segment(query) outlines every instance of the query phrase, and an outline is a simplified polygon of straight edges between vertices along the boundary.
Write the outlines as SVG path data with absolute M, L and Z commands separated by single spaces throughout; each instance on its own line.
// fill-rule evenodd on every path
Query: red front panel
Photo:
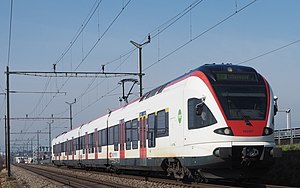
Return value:
M 227 125 L 231 128 L 234 136 L 262 136 L 264 127 L 267 125 L 269 111 L 270 101 L 270 90 L 268 84 L 264 78 L 264 80 L 267 92 L 267 108 L 265 120 L 249 120 L 252 126 L 246 125 L 246 121 L 242 120 L 228 120 L 222 107 L 214 90 L 210 82 L 207 77 L 204 73 L 199 71 L 194 71 L 196 72 L 191 73 L 190 76 L 196 76 L 200 78 L 206 85 L 209 89 L 213 96 L 215 101 L 216 101 L 219 108 L 225 120 Z

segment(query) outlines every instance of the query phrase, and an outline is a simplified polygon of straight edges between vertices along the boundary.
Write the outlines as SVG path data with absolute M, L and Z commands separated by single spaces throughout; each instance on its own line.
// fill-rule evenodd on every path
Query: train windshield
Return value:
M 266 89 L 264 85 L 227 85 L 219 84 L 214 86 L 217 95 L 221 104 L 226 115 L 228 120 L 246 120 L 244 121 L 253 120 L 264 120 L 266 116 L 267 104 L 267 96 Z

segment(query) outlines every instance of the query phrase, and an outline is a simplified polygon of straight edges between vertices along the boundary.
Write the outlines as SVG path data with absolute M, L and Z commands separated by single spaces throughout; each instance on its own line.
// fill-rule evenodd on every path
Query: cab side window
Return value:
M 188 99 L 188 129 L 196 129 L 205 127 L 217 123 L 217 122 L 215 118 L 203 100 L 196 98 L 192 98 Z

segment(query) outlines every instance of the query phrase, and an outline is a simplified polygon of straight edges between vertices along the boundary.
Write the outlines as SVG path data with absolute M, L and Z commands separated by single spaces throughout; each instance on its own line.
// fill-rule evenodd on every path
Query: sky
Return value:
M 260 0 L 256 1 L 246 0 L 229 0 L 225 1 L 215 0 L 167 0 L 161 1 L 131 0 L 76 0 L 43 0 L 13 1 L 10 53 L 8 62 L 10 15 L 11 0 L 0 0 L 0 69 L 2 73 L 0 77 L 0 94 L 6 90 L 6 65 L 12 71 L 53 71 L 53 64 L 56 64 L 56 71 L 100 71 L 105 64 L 105 71 L 114 72 L 138 72 L 138 52 L 130 42 L 131 40 L 140 43 L 147 41 L 147 35 L 151 35 L 151 42 L 143 47 L 142 52 L 144 75 L 143 80 L 144 92 L 152 89 L 206 63 L 225 63 L 240 64 L 253 67 L 266 78 L 278 99 L 280 109 L 291 109 L 292 127 L 300 127 L 300 103 L 298 99 L 300 76 L 299 72 L 300 44 L 299 0 Z M 50 92 L 46 94 L 10 94 L 11 117 L 50 117 L 53 113 L 54 117 L 69 118 L 69 106 L 65 102 L 73 102 L 75 98 L 77 102 L 72 106 L 73 112 L 73 124 L 74 128 L 95 119 L 110 110 L 118 108 L 121 104 L 119 98 L 122 94 L 122 88 L 118 83 L 121 79 L 138 77 L 96 78 L 51 78 L 10 75 L 10 89 L 14 91 L 27 92 Z M 11 133 L 28 132 L 47 132 L 49 120 L 45 121 L 19 121 L 13 120 L 11 124 Z M 19 150 L 31 139 L 36 139 L 37 134 L 11 134 L 12 150 Z M 0 150 L 4 151 L 4 123 L 3 118 L 6 112 L 6 103 L 4 95 L 0 95 L 0 116 L 1 120 L 0 137 Z M 52 126 L 52 137 L 69 129 L 69 120 L 55 120 Z M 282 129 L 286 127 L 286 113 L 279 113 L 275 118 L 275 129 Z M 41 145 L 48 146 L 48 138 L 47 134 L 42 134 Z M 135 87 L 129 101 L 138 97 L 139 88 Z M 128 82 L 127 88 L 131 87 Z

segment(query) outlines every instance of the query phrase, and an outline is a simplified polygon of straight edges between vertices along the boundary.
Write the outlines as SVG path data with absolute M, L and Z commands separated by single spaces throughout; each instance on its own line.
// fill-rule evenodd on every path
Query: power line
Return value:
M 5 93 L 4 89 L 2 87 L 0 83 L 0 88 L 3 93 Z
M 98 8 L 100 4 L 103 1 L 101 0 L 100 1 L 99 0 L 97 4 L 97 0 L 94 4 L 92 8 L 77 31 L 71 41 L 62 54 L 58 59 L 55 64 L 58 64 L 64 57 L 69 51 L 77 40 L 83 31 L 86 27 L 89 22 Z
M 199 1 L 200 0 L 196 1 L 183 10 L 183 11 L 179 13 L 175 16 L 160 26 L 155 29 L 155 31 L 157 30 L 158 32 L 152 36 L 150 37 L 154 38 L 159 35 L 159 34 L 163 32 L 175 23 L 184 16 L 197 6 L 201 3 L 203 2 L 203 0 Z M 164 25 L 168 25 L 164 27 L 163 27 Z
M 159 26 L 151 32 L 151 33 L 155 31 L 159 30 L 159 33 L 155 34 L 154 33 L 154 38 L 155 37 L 160 33 L 164 31 L 176 22 L 181 18 L 187 13 L 189 12 L 203 1 L 204 0 L 197 0 L 175 16 L 171 18 L 171 19 L 164 23 Z M 127 59 L 131 56 L 136 49 L 135 47 L 128 52 L 124 54 L 123 54 L 117 58 L 108 62 L 104 64 L 104 66 L 112 63 L 119 60 L 124 57 L 127 56 L 127 58 L 123 61 L 120 64 L 115 70 L 119 68 L 122 64 L 124 64 Z M 83 94 L 81 94 L 79 98 L 80 98 L 87 93 L 88 88 L 89 89 L 96 79 L 94 79 L 89 85 L 87 89 L 85 90 Z M 159 29 L 163 27 L 163 26 L 168 25 L 160 31 Z
M 106 34 L 109 30 L 119 17 L 131 1 L 132 0 L 129 0 L 124 6 L 121 10 L 113 20 L 111 23 L 103 33 L 99 39 L 98 37 L 98 39 L 94 44 L 92 47 L 84 57 L 76 68 L 75 70 L 77 70 L 81 65 L 94 49 L 98 44 L 101 40 Z
M 91 87 L 98 77 L 97 77 L 92 80 L 92 81 L 85 90 L 79 97 L 75 97 L 79 100 L 77 101 L 81 100 L 82 97 L 88 93 L 90 93 L 92 91 L 104 82 L 104 80 L 98 84 L 92 89 L 89 91 L 90 86 Z M 118 67 L 113 70 L 113 72 L 117 70 L 122 64 L 124 64 L 125 61 L 133 54 L 134 50 L 129 54 L 125 60 L 124 59 L 122 63 L 120 63 L 120 65 Z M 78 114 L 81 112 L 77 113 Z M 106 96 L 108 96 L 107 94 Z
M 154 29 L 150 32 L 148 33 L 150 34 L 152 39 L 156 38 L 157 36 L 166 30 L 175 23 L 179 20 L 189 12 L 202 2 L 204 1 L 202 0 L 199 0 L 195 1 L 183 10 L 174 16 L 170 19 L 165 22 Z M 128 55 L 134 53 L 132 52 L 136 50 L 136 48 L 134 48 L 116 58 L 104 64 L 105 65 L 107 65 L 115 62 Z M 147 40 L 148 35 L 142 40 L 143 42 L 146 38 Z M 158 33 L 155 33 L 156 32 Z
M 113 89 L 109 91 L 105 94 L 100 97 L 93 102 L 91 103 L 83 109 L 75 114 L 73 117 L 76 117 L 77 115 L 85 110 L 99 101 L 113 92 L 120 87 L 118 86 Z
M 59 94 L 63 94 L 65 95 L 68 93 L 66 92 L 54 91 L 50 92 L 42 91 L 10 91 L 10 93 L 17 94 L 57 94 L 55 93 Z
M 129 4 L 132 1 L 130 0 L 122 7 L 122 9 L 121 10 L 113 20 L 111 23 L 104 32 L 101 36 L 94 44 L 87 54 L 86 55 L 81 61 L 78 65 L 75 70 L 76 71 L 86 59 L 91 53 L 95 48 L 101 40 L 106 34 L 112 26 L 120 16 L 125 9 Z M 46 105 L 43 109 L 39 115 L 41 115 L 54 99 L 56 96 L 55 94 Z M 71 78 L 67 78 L 67 79 L 62 85 L 59 90 L 61 90 L 66 84 L 69 80 Z
M 44 94 L 43 92 L 41 96 L 38 101 L 38 102 L 31 112 L 28 114 L 32 114 L 38 107 L 42 101 L 43 98 L 45 94 Z M 43 91 L 44 92 L 46 91 L 48 87 L 51 80 L 51 78 L 49 78 L 46 83 Z
M 7 98 L 3 98 L 3 99 L 0 110 L 0 114 L 1 114 L 4 108 L 6 99 Z
M 152 31 L 149 33 L 153 33 L 157 31 L 159 32 L 153 35 L 154 38 L 166 30 L 180 19 L 193 9 L 202 2 L 204 1 L 202 0 L 199 0 L 195 1 L 183 10 L 173 17 L 164 23 L 162 24 Z M 135 47 L 128 52 L 122 55 L 115 59 L 104 64 L 104 66 L 112 63 L 119 60 L 124 57 L 127 56 L 126 59 L 121 62 L 114 71 L 118 69 L 121 65 L 125 63 L 127 60 L 133 53 L 136 49 Z M 96 79 L 96 78 L 92 80 L 92 81 L 81 95 L 78 97 L 76 98 L 79 100 L 86 94 L 95 89 L 88 91 L 91 86 L 92 86 Z M 98 85 L 93 88 L 95 88 L 100 84 L 96 84 Z M 81 112 L 83 111 L 81 111 L 76 114 L 76 115 Z M 83 109 L 85 110 L 87 107 Z M 102 84 L 103 82 L 99 83 Z M 161 28 L 163 29 L 160 29 Z M 89 108 L 89 105 L 88 106 Z
M 110 96 L 111 93 L 115 91 L 115 90 L 119 88 L 119 86 L 116 86 L 116 87 L 109 91 L 105 94 L 98 98 L 96 100 L 92 102 L 84 108 L 80 110 L 80 111 L 73 115 L 73 117 L 75 117 L 79 114 L 95 104 L 104 98 L 108 96 Z M 62 125 L 68 121 L 65 121 L 60 124 L 58 126 Z
M 201 33 L 195 37 L 191 39 L 185 43 L 178 47 L 174 50 L 169 53 L 160 59 L 150 65 L 143 70 L 144 71 L 148 70 L 148 69 L 157 64 L 161 62 L 165 59 L 173 54 L 186 46 L 190 43 L 207 33 L 215 28 L 228 20 L 234 16 L 248 7 L 253 4 L 257 0 L 254 0 L 240 9 L 231 14 L 224 19 L 219 22 L 206 30 Z
M 240 65 L 238 64 L 243 64 L 245 63 L 259 58 L 270 54 L 280 50 L 288 47 L 299 42 L 300 42 L 300 40 L 295 40 L 297 41 L 294 41 L 290 43 L 285 45 L 269 51 L 261 54 L 252 58 L 249 59 L 241 62 L 237 64 Z

